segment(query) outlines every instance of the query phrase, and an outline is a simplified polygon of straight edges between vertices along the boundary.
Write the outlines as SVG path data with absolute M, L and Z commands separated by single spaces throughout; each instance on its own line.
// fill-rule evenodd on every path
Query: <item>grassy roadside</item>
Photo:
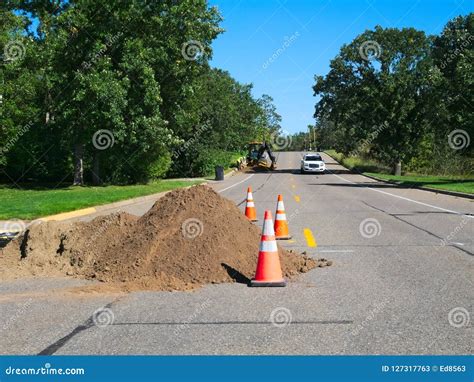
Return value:
M 237 168 L 238 161 L 246 155 L 242 152 L 235 152 L 233 153 L 232 153 L 227 163 L 225 163 L 224 168 L 224 173 L 227 174 L 233 171 L 236 166 Z M 215 174 L 213 171 L 212 173 L 206 176 L 205 177 L 206 180 L 214 180 L 215 178 Z
M 420 187 L 425 187 L 438 189 L 459 192 L 474 194 L 474 178 L 452 177 L 424 175 L 412 175 L 396 176 L 387 174 L 375 173 L 367 173 L 368 175 L 396 183 L 400 185 L 409 187 L 414 185 Z
M 353 170 L 363 173 L 367 172 L 378 173 L 389 173 L 390 169 L 386 167 L 375 161 L 365 159 L 358 157 L 346 157 L 342 154 L 337 152 L 334 150 L 326 150 L 325 152 L 347 168 Z
M 347 158 L 333 150 L 327 150 L 326 153 L 351 170 L 355 170 L 364 174 L 388 181 L 407 187 L 412 187 L 431 188 L 465 193 L 474 194 L 474 177 L 450 176 L 444 176 L 413 174 L 409 173 L 401 176 L 396 176 L 389 174 L 389 168 L 381 165 L 376 162 L 357 157 L 351 157 Z
M 83 208 L 106 204 L 136 197 L 144 196 L 170 190 L 195 184 L 202 183 L 201 181 L 169 180 L 164 180 L 141 185 L 117 186 L 89 187 L 64 187 L 51 189 L 51 188 L 38 186 L 32 187 L 25 187 L 21 189 L 0 185 L 0 220 L 10 219 L 15 218 L 29 220 L 58 213 L 67 212 Z

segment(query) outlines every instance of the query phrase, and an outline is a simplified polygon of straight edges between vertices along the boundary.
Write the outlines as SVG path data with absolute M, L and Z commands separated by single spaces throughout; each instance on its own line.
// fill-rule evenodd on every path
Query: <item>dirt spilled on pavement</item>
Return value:
M 207 283 L 244 282 L 253 277 L 256 267 L 260 235 L 260 229 L 248 221 L 235 204 L 219 195 L 207 186 L 195 186 L 190 188 L 172 191 L 157 201 L 151 209 L 140 218 L 124 213 L 119 213 L 97 218 L 91 222 L 69 223 L 47 222 L 33 225 L 25 234 L 8 244 L 0 255 L 0 279 L 10 279 L 27 276 L 62 276 L 67 275 L 101 281 L 122 290 L 183 290 L 192 289 Z M 279 248 L 279 252 L 284 275 L 290 277 L 319 266 L 331 265 L 325 259 L 317 260 Z

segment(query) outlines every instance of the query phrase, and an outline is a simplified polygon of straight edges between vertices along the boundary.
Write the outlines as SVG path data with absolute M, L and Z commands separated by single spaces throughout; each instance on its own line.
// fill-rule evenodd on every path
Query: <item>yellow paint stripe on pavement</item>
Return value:
M 309 228 L 305 228 L 304 231 L 304 235 L 306 239 L 308 247 L 316 247 L 317 245 L 316 241 L 313 235 L 311 230 Z
M 40 220 L 45 221 L 59 221 L 68 219 L 72 218 L 86 215 L 91 214 L 96 212 L 96 208 L 90 207 L 92 208 L 87 208 L 69 212 L 48 216 L 40 219 Z
M 294 198 L 296 202 L 300 202 L 301 198 L 300 200 L 300 196 L 296 195 L 295 194 Z

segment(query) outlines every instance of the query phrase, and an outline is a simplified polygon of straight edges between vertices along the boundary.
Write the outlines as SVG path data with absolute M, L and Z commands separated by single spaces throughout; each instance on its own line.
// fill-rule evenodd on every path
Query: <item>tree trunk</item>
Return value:
M 45 124 L 48 125 L 53 119 L 51 110 L 52 108 L 52 98 L 49 87 L 47 87 L 47 89 L 44 102 L 45 104 L 46 113 L 45 116 Z M 45 82 L 47 85 L 48 80 L 47 76 L 46 75 Z
M 76 186 L 80 186 L 84 184 L 83 177 L 83 165 L 84 145 L 81 143 L 76 143 L 74 146 L 74 178 L 73 185 Z
M 102 182 L 100 176 L 100 153 L 97 151 L 95 151 L 94 154 L 93 162 L 92 179 L 94 185 L 100 185 Z
M 393 175 L 397 176 L 401 176 L 402 164 L 403 163 L 399 160 L 394 164 Z

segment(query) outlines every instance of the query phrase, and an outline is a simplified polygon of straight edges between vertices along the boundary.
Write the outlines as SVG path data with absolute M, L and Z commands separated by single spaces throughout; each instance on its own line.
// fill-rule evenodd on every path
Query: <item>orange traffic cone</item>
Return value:
M 255 277 L 250 283 L 250 286 L 257 287 L 282 287 L 286 286 L 286 280 L 283 278 L 275 236 L 271 212 L 267 210 L 265 212 L 259 252 L 256 272 Z
M 258 221 L 257 216 L 255 205 L 253 199 L 252 191 L 251 187 L 248 187 L 247 192 L 247 198 L 246 202 L 245 215 L 250 221 L 254 222 Z
M 287 240 L 292 238 L 289 234 L 288 226 L 282 195 L 278 195 L 277 207 L 276 212 L 275 223 L 274 228 L 275 232 L 275 236 L 277 240 Z

